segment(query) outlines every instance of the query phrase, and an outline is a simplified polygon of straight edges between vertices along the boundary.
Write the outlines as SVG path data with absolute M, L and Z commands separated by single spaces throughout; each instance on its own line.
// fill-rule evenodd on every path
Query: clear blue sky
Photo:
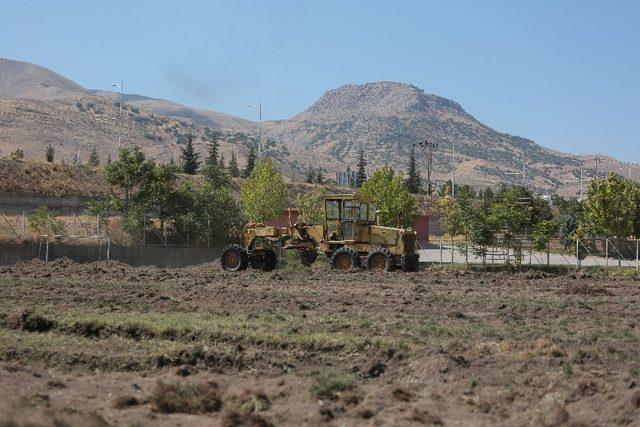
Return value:
M 540 144 L 560 150 L 585 153 L 604 152 L 625 160 L 640 161 L 640 1 L 349 1 L 191 1 L 171 2 L 149 1 L 25 1 L 4 1 L 0 31 L 0 56 L 39 63 L 91 89 L 109 89 L 114 80 L 124 79 L 126 91 L 256 119 L 246 105 L 262 99 L 265 119 L 283 119 L 305 109 L 325 91 L 343 84 L 387 80 L 411 83 L 429 92 L 453 99 L 481 121 L 501 131 L 533 139 Z

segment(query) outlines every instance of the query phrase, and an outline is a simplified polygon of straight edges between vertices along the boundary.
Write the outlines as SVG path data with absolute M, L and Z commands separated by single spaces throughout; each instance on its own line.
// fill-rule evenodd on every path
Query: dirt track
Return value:
M 553 276 L 540 272 L 514 274 L 432 270 L 412 274 L 352 272 L 340 274 L 325 270 L 225 273 L 216 265 L 170 270 L 131 267 L 109 261 L 82 265 L 60 260 L 46 264 L 37 261 L 0 268 L 0 395 L 12 397 L 0 405 L 0 416 L 19 421 L 32 417 L 48 426 L 54 418 L 80 425 L 325 425 L 596 425 L 640 424 L 640 328 L 638 322 L 640 283 L 636 278 L 592 277 L 579 273 Z M 196 406 L 199 396 L 208 398 Z

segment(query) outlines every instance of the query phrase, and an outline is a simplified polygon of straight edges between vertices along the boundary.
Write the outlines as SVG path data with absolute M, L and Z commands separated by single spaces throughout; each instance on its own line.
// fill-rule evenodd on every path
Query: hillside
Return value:
M 278 161 L 286 174 L 295 179 L 302 179 L 308 167 L 322 166 L 328 179 L 337 170 L 355 167 L 358 149 L 368 150 L 372 170 L 388 163 L 398 170 L 405 170 L 411 146 L 426 139 L 440 144 L 435 152 L 434 177 L 436 183 L 450 178 L 452 168 L 451 144 L 456 143 L 456 180 L 480 188 L 507 182 L 520 182 L 524 156 L 527 184 L 541 191 L 573 195 L 578 193 L 580 161 L 584 161 L 586 181 L 595 174 L 593 156 L 562 153 L 543 147 L 528 139 L 499 132 L 483 124 L 451 100 L 427 93 L 413 85 L 391 82 L 380 82 L 344 86 L 327 92 L 306 110 L 288 119 L 263 123 L 263 152 Z M 86 89 L 43 67 L 11 60 L 0 60 L 0 157 L 7 156 L 17 148 L 22 148 L 29 159 L 41 160 L 49 143 L 55 148 L 58 160 L 70 162 L 79 154 L 83 162 L 95 144 L 102 159 L 116 155 L 118 135 L 117 94 Z M 161 161 L 177 159 L 188 134 L 194 135 L 197 149 L 203 155 L 214 134 L 218 134 L 222 152 L 228 160 L 233 151 L 242 165 L 250 146 L 256 146 L 257 123 L 221 113 L 196 109 L 169 101 L 126 94 L 123 121 L 123 143 L 140 145 L 148 155 Z M 611 171 L 627 174 L 630 166 L 633 178 L 640 176 L 640 167 L 601 155 L 600 173 Z M 426 176 L 424 153 L 418 152 L 419 166 Z

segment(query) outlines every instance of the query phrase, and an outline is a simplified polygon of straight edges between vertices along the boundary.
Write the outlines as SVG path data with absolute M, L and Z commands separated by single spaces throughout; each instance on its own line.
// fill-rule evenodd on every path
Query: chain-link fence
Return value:
M 632 268 L 640 270 L 640 239 L 594 238 L 565 241 L 558 239 L 552 240 L 543 248 L 538 247 L 533 240 L 527 237 L 517 239 L 515 244 L 502 246 L 498 245 L 481 248 L 475 247 L 465 241 L 446 239 L 441 237 L 432 241 L 431 247 L 419 250 L 421 262 L 440 265 L 453 264 L 486 265 L 542 266 L 600 267 L 606 269 L 614 267 Z

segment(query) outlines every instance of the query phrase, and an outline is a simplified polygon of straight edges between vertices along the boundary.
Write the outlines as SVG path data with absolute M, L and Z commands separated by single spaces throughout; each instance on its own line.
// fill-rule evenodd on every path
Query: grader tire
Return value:
M 301 262 L 304 266 L 309 267 L 315 262 L 318 256 L 318 254 L 316 250 L 306 249 L 301 249 L 299 250 L 300 260 Z
M 224 247 L 221 257 L 221 264 L 224 270 L 229 271 L 241 271 L 246 269 L 249 263 L 249 257 L 247 251 L 241 246 L 236 244 L 232 244 Z
M 262 250 L 253 251 L 250 256 L 250 264 L 251 268 L 267 272 L 274 270 L 277 265 L 277 256 L 276 252 L 270 249 L 260 249 Z
M 395 266 L 392 254 L 385 247 L 381 247 L 372 251 L 367 255 L 365 263 L 366 268 L 371 271 L 393 271 Z
M 331 266 L 333 269 L 345 271 L 351 268 L 356 268 L 360 266 L 360 259 L 358 253 L 353 248 L 343 247 L 336 250 L 333 254 L 331 258 Z

